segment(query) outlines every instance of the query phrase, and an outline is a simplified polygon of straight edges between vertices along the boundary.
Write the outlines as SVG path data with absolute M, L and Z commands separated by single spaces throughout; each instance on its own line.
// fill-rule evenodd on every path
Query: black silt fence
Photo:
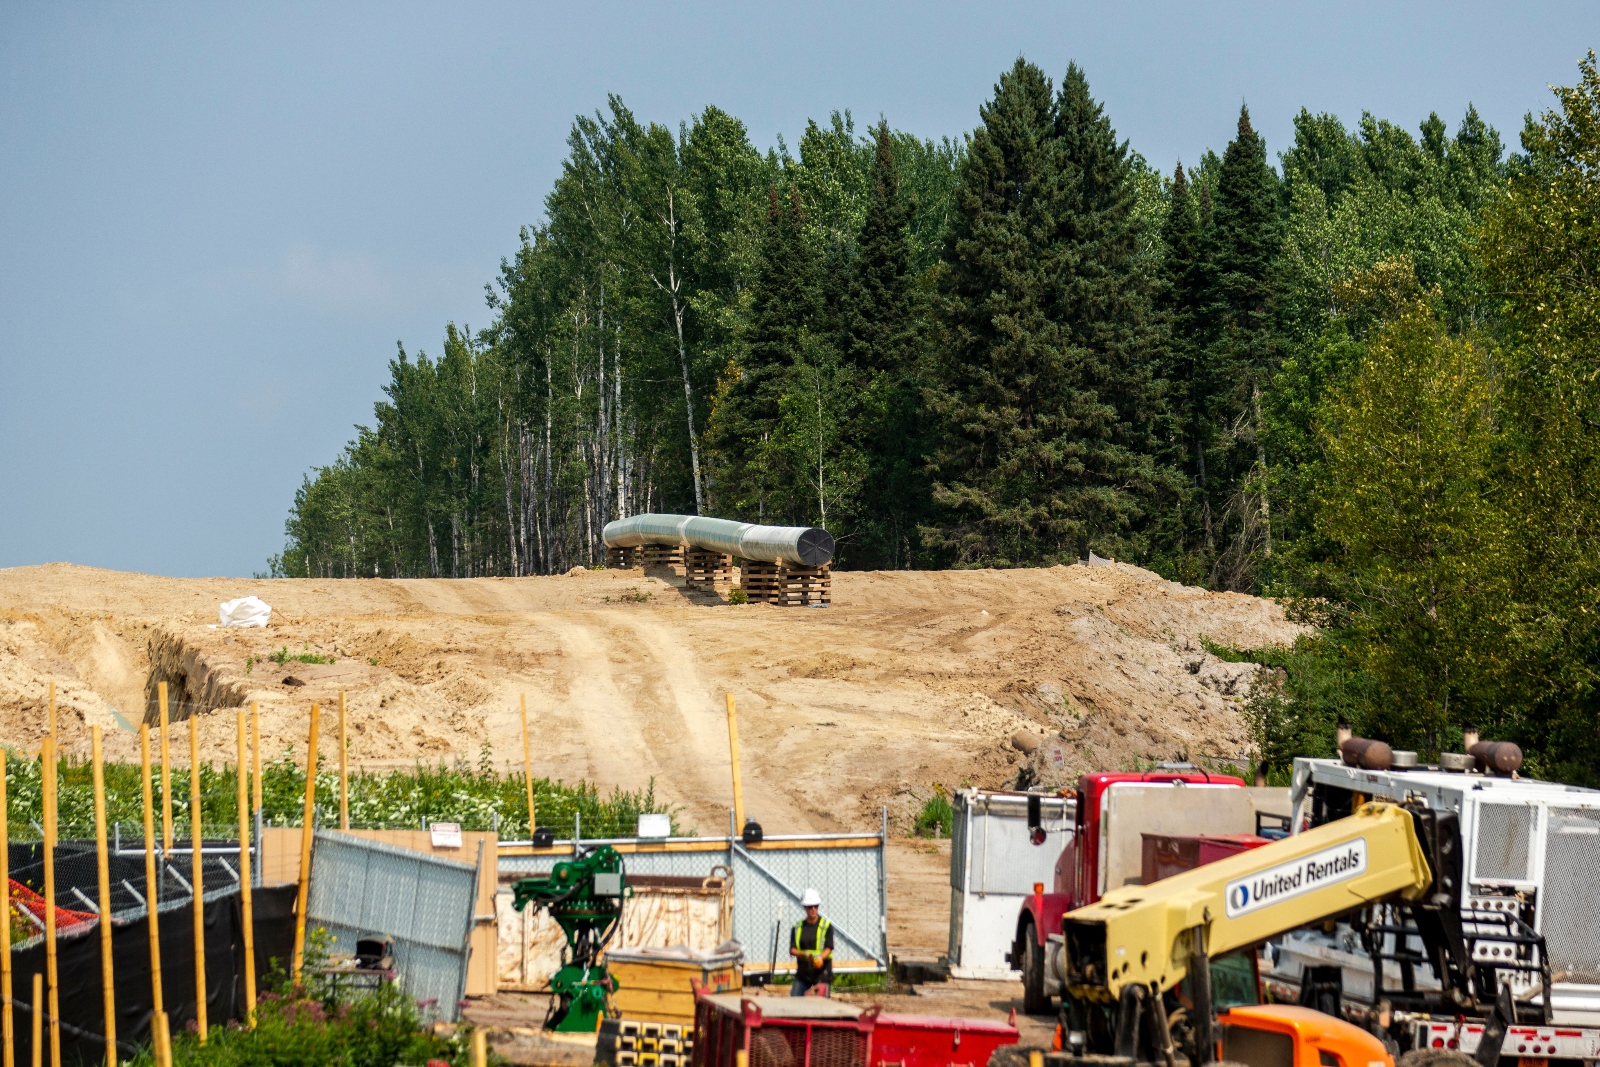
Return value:
M 63 1064 L 104 1064 L 102 968 L 98 925 L 90 924 L 58 939 L 59 1002 Z M 236 889 L 221 891 L 204 901 L 207 1016 L 211 1028 L 244 1018 L 244 929 L 240 896 Z M 112 940 L 119 1059 L 150 1043 L 153 1008 L 147 916 L 142 910 L 130 916 L 114 915 Z M 164 1006 L 174 1033 L 188 1026 L 196 1017 L 193 915 L 189 901 L 162 907 L 159 917 Z M 273 968 L 286 975 L 293 951 L 295 884 L 253 889 L 254 945 L 258 993 L 265 990 Z M 46 951 L 43 941 L 12 951 L 14 1023 L 17 1064 L 31 1062 L 32 975 L 45 973 Z M 48 1017 L 42 1028 L 48 1043 Z

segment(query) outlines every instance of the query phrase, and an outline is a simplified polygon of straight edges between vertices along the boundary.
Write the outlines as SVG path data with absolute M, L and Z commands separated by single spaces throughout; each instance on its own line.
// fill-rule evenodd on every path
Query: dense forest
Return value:
M 674 129 L 638 121 L 620 98 L 574 123 L 561 175 L 489 291 L 488 329 L 447 328 L 437 357 L 399 350 L 374 421 L 298 491 L 273 573 L 298 577 L 536 575 L 601 562 L 603 524 L 633 512 L 668 511 L 827 527 L 838 539 L 840 568 L 1042 566 L 1099 552 L 1192 584 L 1280 596 L 1317 629 L 1292 650 L 1223 650 L 1283 668 L 1249 706 L 1264 761 L 1280 773 L 1293 754 L 1327 751 L 1336 720 L 1429 754 L 1457 742 L 1463 724 L 1524 743 L 1536 771 L 1591 783 L 1600 778 L 1596 682 L 1600 626 L 1600 83 L 1592 54 L 1549 112 L 1529 117 L 1513 152 L 1469 105 L 1453 127 L 1432 113 L 1415 130 L 1366 114 L 1354 125 L 1302 110 L 1275 161 L 1242 108 L 1224 149 L 1160 171 L 1123 141 L 1076 65 L 1059 82 L 1023 59 L 1001 75 L 970 134 L 936 142 L 837 113 L 762 154 L 737 118 L 712 106 Z

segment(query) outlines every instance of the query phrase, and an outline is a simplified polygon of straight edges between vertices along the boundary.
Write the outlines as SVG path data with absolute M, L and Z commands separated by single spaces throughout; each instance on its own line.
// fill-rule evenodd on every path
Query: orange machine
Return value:
M 1255 1067 L 1394 1067 L 1394 1059 L 1378 1038 L 1354 1025 L 1304 1006 L 1272 1004 L 1235 1007 L 1217 1016 L 1216 1022 L 1220 1032 L 1220 1059 Z

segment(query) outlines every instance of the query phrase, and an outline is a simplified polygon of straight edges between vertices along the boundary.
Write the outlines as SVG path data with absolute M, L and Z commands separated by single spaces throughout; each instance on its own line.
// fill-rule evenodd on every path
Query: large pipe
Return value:
M 834 549 L 834 538 L 825 530 L 813 527 L 781 527 L 749 524 L 730 520 L 681 515 L 643 514 L 607 523 L 603 531 L 603 541 L 608 548 L 633 548 L 649 544 L 675 546 L 684 542 L 701 549 L 751 560 L 771 562 L 785 561 L 810 567 L 819 567 L 830 562 Z

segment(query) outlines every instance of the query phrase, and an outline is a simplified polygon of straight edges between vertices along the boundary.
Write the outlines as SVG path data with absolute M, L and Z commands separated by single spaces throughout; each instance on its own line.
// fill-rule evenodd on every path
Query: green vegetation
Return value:
M 936 786 L 934 795 L 928 798 L 923 804 L 917 815 L 914 826 L 917 834 L 926 837 L 949 837 L 953 826 L 954 814 L 952 805 L 942 786 Z
M 270 654 L 267 658 L 281 666 L 291 662 L 310 664 L 334 664 L 337 658 L 331 655 L 324 656 L 309 652 L 308 644 L 301 653 L 290 653 L 285 646 Z
M 391 1067 L 396 1064 L 440 1064 L 463 1067 L 471 1060 L 464 1034 L 445 1038 L 434 1034 L 409 996 L 398 985 L 384 985 L 373 991 L 353 992 L 317 982 L 296 988 L 280 975 L 280 980 L 258 998 L 255 1029 L 247 1029 L 235 1022 L 209 1028 L 207 1044 L 201 1046 L 196 1032 L 183 1031 L 173 1034 L 172 1062 L 179 1067 L 274 1067 L 291 1064 L 339 1064 L 351 1067 Z M 307 956 L 310 961 L 326 947 L 316 930 L 308 931 Z M 127 1062 L 136 1067 L 156 1062 L 148 1046 Z
M 838 538 L 840 567 L 1036 566 L 1098 553 L 1150 567 L 1176 580 L 1279 597 L 1316 632 L 1279 654 L 1249 711 L 1269 774 L 1296 754 L 1329 752 L 1335 722 L 1428 755 L 1457 743 L 1463 724 L 1524 744 L 1532 771 L 1600 784 L 1600 404 L 1600 238 L 1600 82 L 1592 57 L 1552 111 L 1528 120 L 1513 154 L 1470 105 L 1453 128 L 1433 113 L 1409 130 L 1382 117 L 1298 113 L 1289 145 L 1265 145 L 1247 109 L 1217 119 L 1215 150 L 1162 173 L 1125 144 L 1076 65 L 1058 83 L 1023 59 L 1001 74 L 971 136 L 937 143 L 880 125 L 861 136 L 845 112 L 762 155 L 737 119 L 711 106 L 674 130 L 638 121 L 619 98 L 574 123 L 565 167 L 500 276 L 490 327 L 474 335 L 447 325 L 439 359 L 399 352 L 374 423 L 299 491 L 275 574 L 400 576 L 552 573 L 600 561 L 599 531 L 613 515 L 666 510 L 825 526 Z
M 729 591 L 728 602 L 731 605 L 739 605 L 749 603 L 749 597 L 743 586 L 735 586 Z
M 419 827 L 424 820 L 459 822 L 467 830 L 490 830 L 497 817 L 501 838 L 528 837 L 526 784 L 522 774 L 496 771 L 487 745 L 478 766 L 418 765 L 410 770 L 352 773 L 348 782 L 351 825 L 364 828 Z M 577 817 L 584 837 L 632 836 L 640 813 L 663 811 L 650 788 L 633 793 L 616 790 L 604 798 L 592 784 L 534 779 L 538 825 L 548 827 L 559 837 L 570 837 Z M 263 817 L 268 825 L 299 826 L 306 792 L 303 759 L 286 750 L 278 759 L 263 763 Z M 85 762 L 62 758 L 58 769 L 59 823 L 62 838 L 93 837 L 92 767 Z M 7 761 L 8 820 L 13 837 L 26 837 L 42 814 L 41 763 L 9 754 Z M 201 805 L 208 836 L 237 837 L 237 780 L 232 766 L 219 771 L 201 766 Z M 109 823 L 121 823 L 124 835 L 138 835 L 142 826 L 141 770 L 137 764 L 108 763 L 105 767 Z M 317 805 L 325 820 L 338 812 L 338 775 L 329 771 L 330 757 L 325 751 L 317 778 Z M 188 834 L 189 771 L 173 767 L 172 806 L 179 834 Z M 153 772 L 156 805 L 162 803 L 161 771 L 158 763 Z

